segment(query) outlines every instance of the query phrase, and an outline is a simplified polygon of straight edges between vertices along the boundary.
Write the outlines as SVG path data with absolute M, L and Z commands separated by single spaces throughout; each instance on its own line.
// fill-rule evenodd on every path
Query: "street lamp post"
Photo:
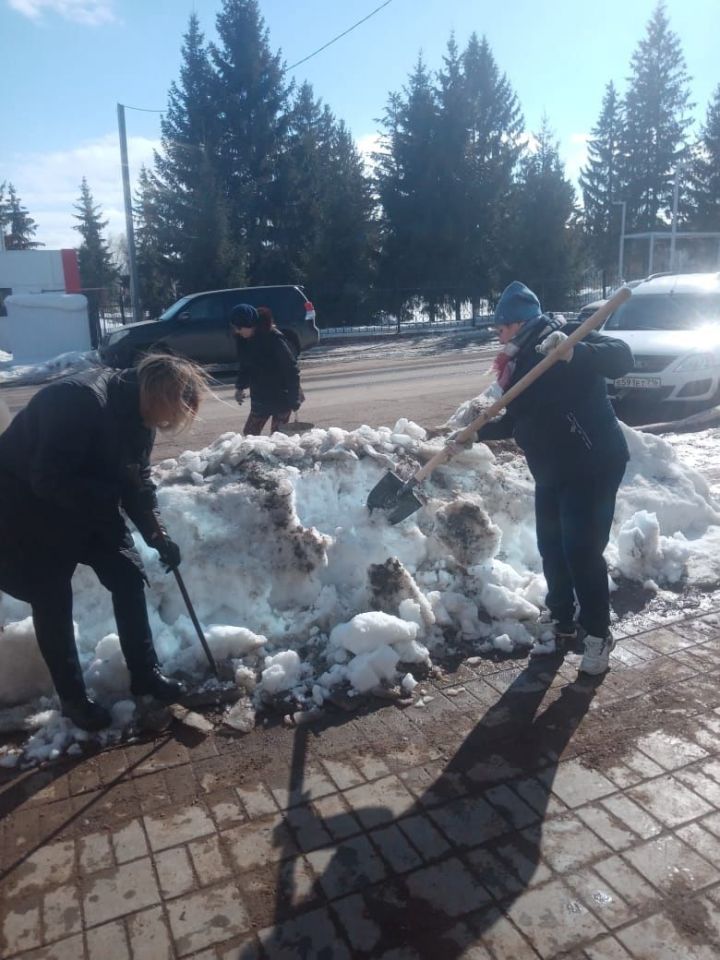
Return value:
M 627 205 L 626 201 L 613 201 L 613 205 L 617 205 L 621 206 L 621 223 L 619 245 L 618 274 L 618 282 L 623 283 L 624 261 L 624 245 L 626 221 L 626 209 Z

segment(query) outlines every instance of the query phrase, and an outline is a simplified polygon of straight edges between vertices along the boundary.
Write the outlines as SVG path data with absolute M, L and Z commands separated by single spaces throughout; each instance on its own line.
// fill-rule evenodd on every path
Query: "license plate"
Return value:
M 662 379 L 650 377 L 622 377 L 614 381 L 615 387 L 628 388 L 660 388 Z

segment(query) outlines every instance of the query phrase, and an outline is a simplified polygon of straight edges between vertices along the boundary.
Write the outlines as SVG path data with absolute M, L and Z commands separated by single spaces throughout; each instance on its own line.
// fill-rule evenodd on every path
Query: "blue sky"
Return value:
M 11 179 L 39 225 L 38 238 L 51 246 L 76 244 L 71 213 L 84 174 L 110 222 L 110 233 L 121 233 L 123 220 L 116 124 L 116 101 L 148 108 L 164 108 L 169 84 L 179 73 L 181 38 L 193 9 L 211 40 L 221 0 L 0 0 L 0 52 L 4 95 L 0 100 L 0 180 Z M 597 118 L 605 83 L 612 78 L 623 91 L 631 56 L 653 8 L 655 0 L 604 0 L 603 4 L 569 0 L 507 0 L 501 3 L 478 0 L 395 0 L 348 36 L 292 72 L 298 80 L 310 80 L 316 91 L 349 126 L 362 146 L 370 143 L 390 91 L 402 88 L 420 50 L 430 68 L 439 68 L 451 30 L 462 48 L 473 30 L 487 36 L 499 64 L 518 94 L 529 130 L 537 129 L 544 111 L 557 134 L 569 173 L 574 177 L 585 156 L 585 140 Z M 301 59 L 378 6 L 381 0 L 260 0 L 272 47 L 281 49 L 288 64 Z M 696 118 L 701 119 L 720 76 L 717 38 L 720 34 L 720 0 L 666 0 L 672 27 L 680 37 L 692 82 Z M 159 115 L 129 112 L 130 161 L 134 170 L 151 156 L 159 134 Z

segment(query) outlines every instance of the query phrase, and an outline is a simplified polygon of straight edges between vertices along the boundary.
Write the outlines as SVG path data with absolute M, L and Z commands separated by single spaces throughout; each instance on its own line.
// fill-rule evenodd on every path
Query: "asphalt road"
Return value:
M 407 417 L 425 426 L 441 423 L 465 400 L 479 394 L 493 379 L 490 369 L 498 344 L 480 344 L 473 333 L 429 337 L 392 343 L 375 340 L 366 343 L 317 348 L 301 360 L 302 382 L 306 400 L 299 414 L 300 419 L 322 427 L 338 426 L 349 430 L 366 423 L 372 426 L 393 425 L 399 417 Z M 227 381 L 213 383 L 212 394 L 204 402 L 198 419 L 191 429 L 178 436 L 169 437 L 158 435 L 153 459 L 157 460 L 176 455 L 186 449 L 206 446 L 222 433 L 241 430 L 250 406 L 238 407 L 234 400 L 234 385 Z M 40 387 L 36 386 L 5 387 L 1 393 L 13 413 L 20 409 Z

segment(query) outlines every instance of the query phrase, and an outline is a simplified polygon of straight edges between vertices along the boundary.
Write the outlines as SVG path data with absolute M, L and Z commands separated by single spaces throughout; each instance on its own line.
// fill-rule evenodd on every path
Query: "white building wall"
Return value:
M 47 294 L 14 294 L 6 298 L 5 305 L 8 315 L 4 321 L 6 338 L 15 363 L 38 362 L 50 359 L 71 351 L 85 352 L 91 349 L 87 304 L 87 298 L 79 294 Z
M 13 294 L 54 292 L 65 292 L 66 286 L 61 250 L 0 251 L 0 288 L 10 288 Z

